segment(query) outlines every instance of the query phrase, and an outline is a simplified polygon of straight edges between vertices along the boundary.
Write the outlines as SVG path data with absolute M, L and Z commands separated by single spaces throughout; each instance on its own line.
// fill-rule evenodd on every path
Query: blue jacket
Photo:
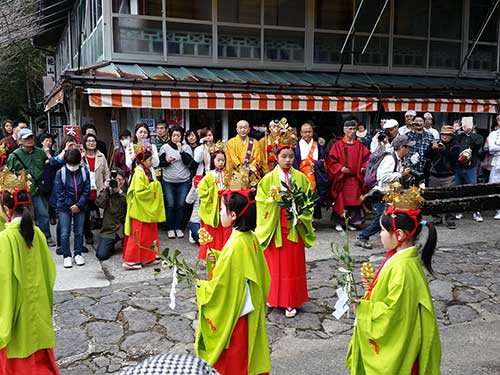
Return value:
M 57 210 L 60 212 L 69 212 L 71 206 L 76 204 L 81 211 L 85 211 L 90 190 L 90 173 L 86 167 L 79 168 L 76 172 L 72 172 L 65 166 L 57 171 L 55 179 L 55 185 L 57 200 Z M 65 181 L 63 181 L 63 168 L 65 171 Z M 84 172 L 86 176 L 82 176 Z

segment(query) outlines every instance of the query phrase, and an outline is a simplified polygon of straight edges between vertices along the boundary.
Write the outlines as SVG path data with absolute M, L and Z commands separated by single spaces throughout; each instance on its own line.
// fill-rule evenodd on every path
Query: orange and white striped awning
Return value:
M 477 99 L 437 98 L 383 98 L 382 101 L 384 108 L 387 112 L 400 112 L 410 110 L 414 110 L 420 112 L 457 112 L 464 113 L 468 112 L 473 113 L 498 113 L 499 104 L 499 100 L 495 99 Z
M 321 111 L 354 112 L 376 111 L 378 107 L 378 99 L 373 97 L 316 96 L 304 95 L 293 95 L 240 93 L 204 92 L 150 91 L 146 90 L 96 89 L 88 88 L 86 92 L 89 96 L 89 104 L 93 107 L 138 108 L 177 109 L 239 110 L 275 110 L 298 111 Z

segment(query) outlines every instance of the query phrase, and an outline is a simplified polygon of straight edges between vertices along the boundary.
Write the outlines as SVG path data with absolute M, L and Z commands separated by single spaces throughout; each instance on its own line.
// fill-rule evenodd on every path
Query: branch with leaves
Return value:
M 287 209 L 287 219 L 295 226 L 297 223 L 299 215 L 309 215 L 313 213 L 315 205 L 319 198 L 318 194 L 310 190 L 306 192 L 292 180 L 289 185 L 282 181 L 281 182 L 283 188 L 278 191 L 278 188 L 274 186 L 271 187 L 270 195 L 275 199 L 279 207 Z

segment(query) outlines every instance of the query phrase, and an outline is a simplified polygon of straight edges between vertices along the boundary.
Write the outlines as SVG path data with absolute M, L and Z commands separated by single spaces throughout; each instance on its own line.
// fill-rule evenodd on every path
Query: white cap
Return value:
M 496 120 L 498 120 L 500 118 L 500 114 L 496 116 Z
M 410 115 L 412 116 L 416 116 L 417 114 L 415 110 L 409 110 L 405 113 L 405 117 Z
M 423 119 L 432 119 L 433 117 L 431 113 L 427 112 L 426 112 L 423 117 L 425 118 Z
M 399 123 L 394 119 L 387 119 L 383 125 L 383 129 L 388 129 L 399 126 Z

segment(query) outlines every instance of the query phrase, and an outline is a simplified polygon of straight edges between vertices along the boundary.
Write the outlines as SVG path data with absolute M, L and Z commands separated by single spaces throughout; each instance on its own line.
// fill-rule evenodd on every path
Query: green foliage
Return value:
M 291 221 L 296 217 L 304 214 L 309 215 L 313 213 L 315 205 L 319 198 L 318 193 L 310 191 L 305 192 L 292 180 L 289 187 L 283 180 L 281 183 L 284 189 L 279 192 L 280 198 L 277 202 L 278 206 L 282 208 L 286 208 L 288 213 L 288 220 Z
M 161 261 L 163 266 L 172 269 L 175 267 L 177 268 L 177 277 L 180 284 L 185 279 L 190 287 L 197 282 L 198 276 L 197 272 L 198 266 L 198 260 L 193 268 L 187 263 L 185 259 L 179 260 L 180 250 L 176 249 L 172 251 L 168 248 L 165 248 L 158 257 Z M 154 270 L 158 275 L 162 270 L 158 268 Z

